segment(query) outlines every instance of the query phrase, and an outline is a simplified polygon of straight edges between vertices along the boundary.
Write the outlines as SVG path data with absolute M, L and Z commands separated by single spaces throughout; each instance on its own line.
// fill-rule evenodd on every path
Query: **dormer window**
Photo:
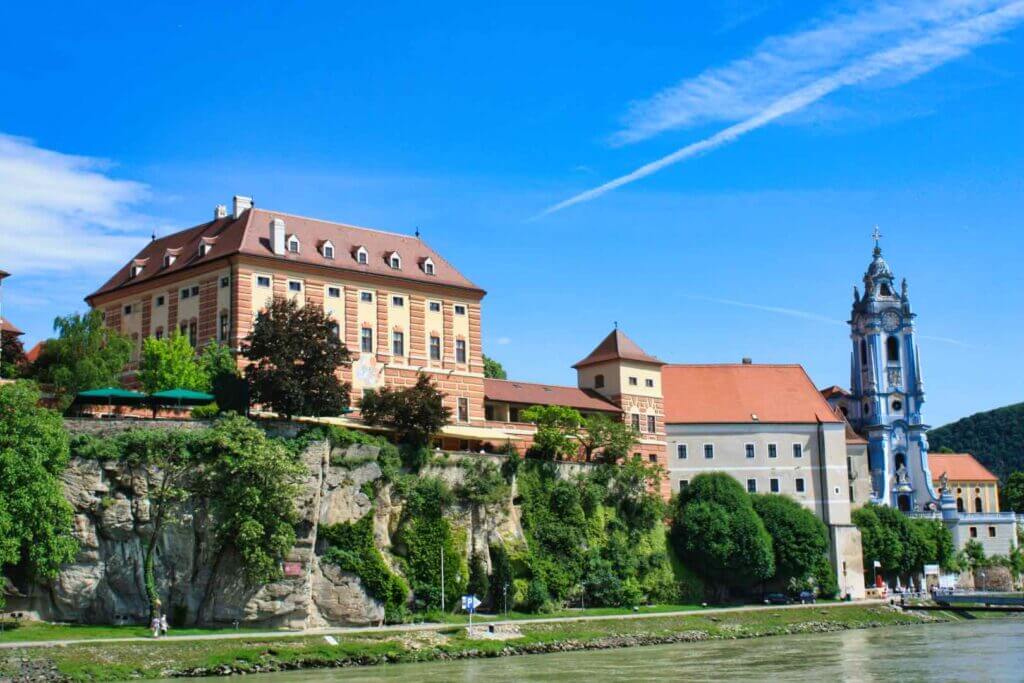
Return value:
M 176 259 L 176 255 L 170 254 L 165 254 L 163 261 L 163 265 L 165 268 L 170 266 L 174 263 Z
M 430 275 L 435 275 L 435 265 L 432 259 L 428 258 L 423 261 L 423 270 L 425 274 Z
M 355 258 L 358 263 L 364 265 L 368 264 L 368 252 L 366 248 L 360 245 L 355 252 Z
M 198 253 L 199 257 L 204 257 L 209 251 L 210 247 L 211 246 L 205 243 L 201 243 L 198 249 Z
M 388 264 L 392 269 L 399 270 L 401 269 L 401 259 L 400 255 L 396 252 L 391 252 L 388 257 Z
M 144 266 L 136 264 L 131 267 L 130 277 L 134 278 L 141 274 Z
M 334 259 L 335 250 L 333 244 L 329 241 L 327 241 L 322 244 L 321 250 L 323 257 L 327 259 Z
M 296 254 L 300 252 L 300 244 L 299 239 L 294 235 L 290 235 L 287 240 L 287 252 Z

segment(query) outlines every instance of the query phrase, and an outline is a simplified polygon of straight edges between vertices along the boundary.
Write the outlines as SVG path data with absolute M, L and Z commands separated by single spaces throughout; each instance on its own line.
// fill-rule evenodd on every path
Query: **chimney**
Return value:
M 233 196 L 233 215 L 235 219 L 239 218 L 246 210 L 252 208 L 253 204 L 252 198 L 238 195 Z
M 272 218 L 270 225 L 270 243 L 275 254 L 281 255 L 285 255 L 285 222 L 279 218 Z
M 227 217 L 227 210 L 226 205 L 220 204 L 215 207 L 214 216 L 214 220 L 222 219 Z
M 742 359 L 742 364 L 745 365 L 751 365 L 753 360 L 749 357 L 745 357 L 743 358 Z

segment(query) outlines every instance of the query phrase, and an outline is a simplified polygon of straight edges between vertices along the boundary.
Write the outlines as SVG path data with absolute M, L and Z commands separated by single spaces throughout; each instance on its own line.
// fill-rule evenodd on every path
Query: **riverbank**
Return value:
M 270 638 L 243 635 L 230 639 L 180 639 L 161 641 L 82 643 L 53 648 L 19 648 L 0 653 L 0 673 L 16 680 L 97 681 L 208 676 L 293 670 L 307 668 L 366 666 L 402 662 L 419 662 L 605 649 L 688 642 L 751 638 L 788 634 L 815 633 L 948 621 L 955 617 L 941 613 L 924 614 L 904 613 L 879 605 L 863 606 L 854 604 L 789 608 L 768 608 L 661 616 L 541 621 L 515 624 L 516 637 L 500 640 L 468 635 L 465 628 L 446 626 L 415 630 L 403 629 L 331 635 L 337 644 L 327 642 L 324 634 Z

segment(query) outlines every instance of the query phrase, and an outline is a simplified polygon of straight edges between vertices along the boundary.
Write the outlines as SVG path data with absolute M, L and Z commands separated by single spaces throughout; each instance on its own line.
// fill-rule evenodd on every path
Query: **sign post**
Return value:
M 472 621 L 474 610 L 482 603 L 475 595 L 464 595 L 461 600 L 462 602 L 462 609 L 469 614 L 469 631 L 471 637 L 472 635 Z

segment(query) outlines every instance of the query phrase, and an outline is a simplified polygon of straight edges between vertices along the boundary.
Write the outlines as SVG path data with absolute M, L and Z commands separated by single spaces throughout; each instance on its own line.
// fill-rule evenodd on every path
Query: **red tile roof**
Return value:
M 950 481 L 998 482 L 998 478 L 987 469 L 970 454 L 966 453 L 928 453 L 929 466 L 933 479 L 937 482 L 944 471 Z
M 305 264 L 324 266 L 354 273 L 367 273 L 471 290 L 482 295 L 483 291 L 465 277 L 423 241 L 416 237 L 254 208 L 246 211 L 237 219 L 231 216 L 204 223 L 152 241 L 95 292 L 87 296 L 87 301 L 98 295 L 169 273 L 182 272 L 193 266 L 236 254 L 265 257 Z M 300 253 L 274 254 L 270 243 L 271 221 L 274 217 L 284 220 L 286 235 L 296 235 L 300 241 Z M 335 247 L 334 259 L 326 259 L 316 247 L 329 239 Z M 394 270 L 387 264 L 386 255 L 398 251 L 402 261 L 402 270 Z M 354 253 L 361 246 L 365 247 L 369 255 L 368 264 L 357 264 Z M 434 275 L 426 275 L 421 265 L 428 257 L 434 262 Z M 179 256 L 168 268 L 163 265 L 164 255 L 169 252 Z M 199 256 L 199 243 L 206 243 L 209 248 L 205 255 Z M 142 265 L 142 270 L 135 277 L 131 277 L 132 265 Z
M 616 328 L 586 357 L 571 367 L 578 368 L 612 360 L 629 360 L 664 365 L 664 362 L 646 353 L 620 330 Z
M 19 336 L 25 333 L 14 325 L 6 318 L 0 318 L 0 330 L 4 333 Z
M 836 385 L 832 385 L 832 386 L 822 389 L 820 393 L 827 399 L 831 398 L 834 396 L 851 396 L 850 392 Z
M 666 365 L 662 370 L 665 418 L 666 423 L 706 424 L 743 423 L 775 423 L 800 424 L 821 422 L 841 423 L 842 419 L 835 414 L 800 365 L 734 364 L 711 365 Z
M 30 363 L 36 362 L 41 354 L 45 345 L 45 341 L 39 341 L 27 352 L 25 354 L 26 361 Z
M 595 392 L 574 387 L 552 385 L 485 378 L 484 383 L 485 398 L 489 400 L 528 405 L 557 405 L 575 408 L 581 410 L 621 413 L 621 409 Z

